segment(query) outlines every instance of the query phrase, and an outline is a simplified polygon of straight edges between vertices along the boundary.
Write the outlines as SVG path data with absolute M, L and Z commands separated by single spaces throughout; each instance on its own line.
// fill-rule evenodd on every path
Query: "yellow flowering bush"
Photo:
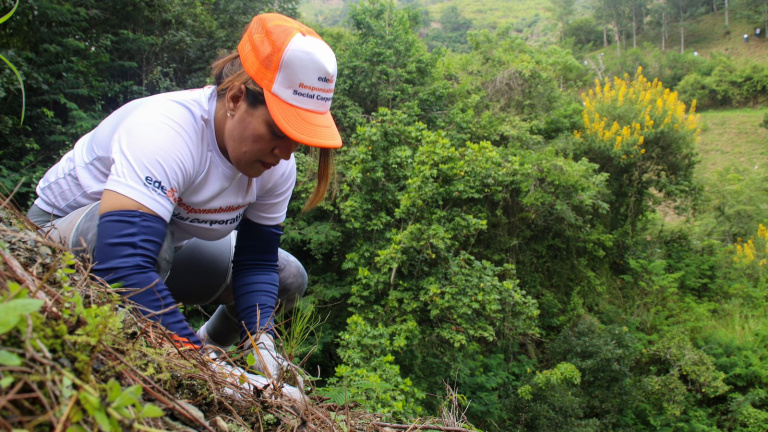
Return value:
M 760 267 L 768 265 L 768 229 L 763 224 L 759 224 L 757 235 L 745 241 L 739 238 L 735 246 L 736 253 L 734 257 L 734 262 L 748 265 L 755 263 Z
M 643 76 L 641 67 L 634 76 L 616 77 L 602 81 L 597 80 L 593 88 L 582 94 L 583 108 L 583 127 L 575 131 L 574 156 L 586 158 L 600 166 L 601 170 L 609 174 L 609 186 L 612 192 L 611 217 L 610 225 L 614 229 L 626 227 L 632 228 L 640 217 L 648 211 L 656 199 L 678 200 L 690 196 L 695 190 L 692 180 L 696 159 L 695 145 L 699 134 L 699 119 L 695 111 L 695 101 L 689 109 L 678 97 L 677 93 L 665 88 L 659 80 L 650 81 Z
M 765 300 L 767 270 L 768 264 L 768 228 L 760 223 L 757 233 L 746 239 L 738 238 L 731 250 L 733 263 L 732 269 L 734 277 L 729 279 L 737 281 L 732 283 L 730 288 L 740 295 L 750 294 L 749 302 L 753 303 Z
M 642 74 L 640 67 L 632 80 L 626 73 L 623 78 L 615 77 L 611 80 L 607 79 L 603 82 L 596 80 L 595 87 L 582 95 L 584 106 L 583 116 L 584 128 L 575 132 L 578 139 L 591 140 L 596 144 L 605 146 L 605 150 L 622 159 L 630 159 L 642 156 L 648 152 L 662 149 L 662 142 L 647 142 L 646 138 L 658 138 L 659 133 L 678 135 L 687 141 L 698 138 L 699 129 L 698 116 L 695 112 L 695 100 L 687 111 L 683 102 L 678 99 L 678 94 L 666 88 L 657 80 L 650 82 Z

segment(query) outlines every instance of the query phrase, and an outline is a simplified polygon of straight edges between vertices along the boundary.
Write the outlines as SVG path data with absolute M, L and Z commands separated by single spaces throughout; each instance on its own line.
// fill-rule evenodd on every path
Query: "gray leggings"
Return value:
M 239 339 L 240 321 L 235 310 L 232 286 L 232 259 L 237 234 L 236 230 L 222 239 L 214 241 L 191 239 L 182 246 L 173 248 L 173 230 L 169 229 L 158 259 L 158 272 L 164 279 L 175 300 L 185 304 L 221 304 L 206 325 L 207 333 L 212 342 L 222 346 L 231 345 Z M 92 255 L 96 242 L 99 203 L 95 202 L 62 217 L 46 212 L 33 204 L 26 216 L 41 228 L 42 233 L 70 248 L 77 255 Z M 288 252 L 278 249 L 279 282 L 278 297 L 279 307 L 286 311 L 292 309 L 297 301 L 305 292 L 308 281 L 307 273 L 301 263 Z

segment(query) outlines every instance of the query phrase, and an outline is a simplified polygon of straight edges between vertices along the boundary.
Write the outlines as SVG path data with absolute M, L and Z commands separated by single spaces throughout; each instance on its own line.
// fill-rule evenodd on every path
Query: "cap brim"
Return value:
M 264 90 L 265 99 L 271 116 L 278 128 L 290 138 L 301 144 L 316 147 L 333 149 L 342 147 L 342 140 L 330 112 L 320 113 L 306 110 L 287 103 L 268 91 Z

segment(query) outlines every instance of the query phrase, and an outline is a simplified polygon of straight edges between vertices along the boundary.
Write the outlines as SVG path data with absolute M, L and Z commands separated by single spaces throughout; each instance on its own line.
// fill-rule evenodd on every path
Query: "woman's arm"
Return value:
M 135 200 L 119 193 L 109 190 L 104 190 L 102 194 L 101 201 L 99 208 L 99 214 L 102 215 L 108 212 L 122 210 L 136 210 L 153 215 L 158 216 L 157 214 L 146 206 Z
M 233 290 L 235 298 L 235 305 L 239 318 L 245 326 L 241 330 L 241 340 L 248 340 L 248 334 L 255 336 L 261 330 L 273 332 L 274 313 L 277 301 L 279 281 L 278 272 L 278 250 L 282 229 L 281 225 L 264 225 L 256 223 L 246 218 L 239 227 L 233 261 Z
M 110 284 L 121 283 L 124 288 L 130 288 L 120 294 L 138 304 L 141 312 L 173 332 L 180 338 L 198 346 L 201 343 L 181 312 L 167 287 L 156 271 L 157 259 L 167 234 L 167 222 L 155 213 L 137 201 L 107 189 L 102 196 L 97 242 L 94 254 L 95 261 L 94 274 L 100 277 Z

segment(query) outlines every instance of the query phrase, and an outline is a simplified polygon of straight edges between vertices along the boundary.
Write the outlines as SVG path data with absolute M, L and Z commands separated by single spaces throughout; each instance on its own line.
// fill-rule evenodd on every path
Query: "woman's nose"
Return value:
M 289 160 L 291 156 L 298 148 L 300 144 L 292 140 L 286 140 L 275 147 L 274 152 L 280 159 L 285 160 Z

